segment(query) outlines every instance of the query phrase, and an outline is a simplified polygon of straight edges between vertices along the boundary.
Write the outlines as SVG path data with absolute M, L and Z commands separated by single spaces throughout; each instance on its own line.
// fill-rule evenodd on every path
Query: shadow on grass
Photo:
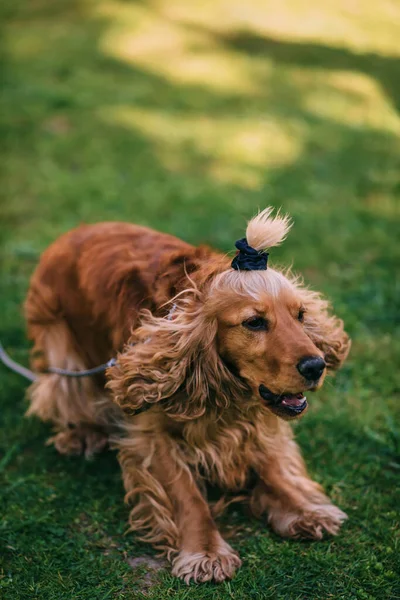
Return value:
M 328 70 L 349 71 L 362 73 L 376 80 L 382 87 L 384 92 L 395 108 L 400 114 L 400 56 L 384 56 L 374 53 L 358 53 L 346 48 L 327 46 L 317 43 L 309 43 L 281 40 L 247 31 L 237 31 L 232 33 L 218 34 L 218 40 L 223 43 L 229 48 L 253 56 L 265 56 L 277 63 Z

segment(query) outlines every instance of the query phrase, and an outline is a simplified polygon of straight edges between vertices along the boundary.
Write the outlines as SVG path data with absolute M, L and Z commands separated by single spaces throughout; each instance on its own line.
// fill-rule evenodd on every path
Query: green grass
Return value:
M 1 420 L 0 443 L 1 543 L 0 596 L 6 600 L 106 599 L 232 599 L 339 600 L 400 598 L 398 483 L 400 458 L 399 409 L 400 312 L 399 251 L 400 197 L 400 56 L 398 42 L 399 3 L 388 0 L 348 5 L 347 0 L 321 2 L 304 0 L 235 2 L 229 1 L 139 0 L 135 2 L 104 0 L 3 0 L 2 7 L 3 46 L 0 121 L 2 142 L 0 338 L 14 357 L 26 363 L 28 350 L 21 308 L 30 275 L 42 250 L 59 234 L 80 223 L 111 219 L 130 220 L 168 231 L 194 243 L 207 242 L 227 252 L 243 234 L 244 220 L 265 205 L 281 206 L 293 215 L 296 225 L 286 243 L 272 254 L 276 263 L 292 263 L 312 287 L 325 291 L 345 321 L 354 343 L 346 368 L 314 398 L 308 415 L 295 430 L 312 474 L 350 516 L 339 537 L 318 543 L 284 542 L 239 508 L 230 512 L 220 525 L 225 530 L 234 525 L 241 529 L 232 542 L 244 560 L 235 580 L 220 585 L 186 586 L 161 570 L 146 580 L 143 566 L 133 570 L 128 559 L 153 552 L 126 532 L 127 513 L 115 454 L 104 454 L 91 463 L 61 457 L 45 443 L 50 427 L 32 419 L 25 419 L 24 380 L 0 367 Z

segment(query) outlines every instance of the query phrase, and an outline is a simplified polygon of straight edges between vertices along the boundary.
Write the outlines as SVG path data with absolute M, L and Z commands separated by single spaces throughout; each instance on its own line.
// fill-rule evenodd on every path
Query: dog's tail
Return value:
M 282 216 L 277 212 L 276 216 L 272 216 L 273 207 L 268 207 L 262 211 L 248 222 L 246 233 L 247 242 L 250 246 L 259 251 L 276 246 L 284 241 L 292 225 L 290 218 L 286 215 Z

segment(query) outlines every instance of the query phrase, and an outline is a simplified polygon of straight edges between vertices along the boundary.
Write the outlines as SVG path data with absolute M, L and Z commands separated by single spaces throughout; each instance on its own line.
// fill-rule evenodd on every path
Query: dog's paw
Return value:
M 301 512 L 289 512 L 285 513 L 272 511 L 269 515 L 269 521 L 274 531 L 283 537 L 288 537 L 296 539 L 310 539 L 319 540 L 323 538 L 324 534 L 336 535 L 338 532 L 343 522 L 347 519 L 347 515 L 337 507 L 328 503 L 327 505 L 314 505 Z
M 91 459 L 93 455 L 102 451 L 106 446 L 108 442 L 108 437 L 105 433 L 92 428 L 89 426 L 78 426 L 58 433 L 54 436 L 48 439 L 47 445 L 53 444 L 58 452 L 65 455 L 79 455 L 84 454 L 86 459 Z
M 201 583 L 209 581 L 213 581 L 218 583 L 231 578 L 234 574 L 237 568 L 241 566 L 241 561 L 237 553 L 225 542 L 214 552 L 203 552 L 193 553 L 186 551 L 181 551 L 173 561 L 173 565 L 172 574 L 182 579 L 188 584 L 192 580 L 196 583 Z

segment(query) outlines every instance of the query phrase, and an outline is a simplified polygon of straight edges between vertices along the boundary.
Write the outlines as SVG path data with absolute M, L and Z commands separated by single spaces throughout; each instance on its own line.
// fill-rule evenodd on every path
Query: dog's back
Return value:
M 148 228 L 130 224 L 109 222 L 95 225 L 84 226 L 74 230 L 59 240 L 60 245 L 65 240 L 73 254 L 75 273 L 80 292 L 85 296 L 85 300 L 90 306 L 90 311 L 98 326 L 106 327 L 113 335 L 112 343 L 114 351 L 118 349 L 134 325 L 138 309 L 147 308 L 157 309 L 159 302 L 154 296 L 155 288 L 159 288 L 159 277 L 175 257 L 189 257 L 195 249 L 188 244 L 172 236 Z M 115 331 L 120 330 L 115 337 Z
M 28 334 L 34 345 L 31 356 L 31 363 L 34 371 L 43 372 L 50 366 L 76 371 L 87 369 L 106 362 L 121 349 L 137 323 L 139 311 L 145 307 L 155 312 L 177 292 L 177 282 L 185 277 L 185 270 L 200 250 L 172 236 L 143 227 L 120 222 L 107 222 L 94 225 L 83 225 L 61 236 L 44 252 L 31 280 L 25 306 Z M 105 379 L 103 375 L 78 379 L 43 373 L 28 391 L 31 402 L 28 414 L 34 414 L 43 420 L 55 423 L 59 433 L 51 440 L 62 453 L 80 453 L 85 447 L 88 455 L 100 449 L 106 442 L 110 425 L 120 418 L 118 408 L 113 404 L 104 388 Z
M 147 228 L 125 223 L 108 222 L 94 225 L 83 225 L 58 238 L 42 255 L 40 263 L 32 277 L 25 308 L 29 337 L 35 341 L 37 328 L 55 321 L 66 320 L 74 331 L 78 345 L 85 353 L 87 364 L 91 366 L 106 360 L 122 346 L 135 324 L 138 310 L 144 308 L 157 309 L 159 305 L 168 300 L 173 290 L 165 290 L 167 281 L 160 281 L 160 275 L 164 275 L 173 262 L 182 267 L 184 258 L 192 255 L 196 249 L 177 238 Z M 43 366 L 34 362 L 34 369 Z

